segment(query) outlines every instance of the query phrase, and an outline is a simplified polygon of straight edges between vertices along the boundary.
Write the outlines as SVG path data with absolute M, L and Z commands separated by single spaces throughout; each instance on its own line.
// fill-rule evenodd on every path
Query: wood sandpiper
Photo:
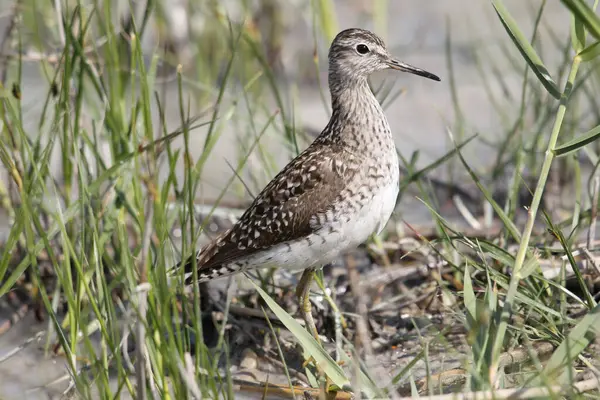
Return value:
M 332 106 L 332 116 L 322 132 L 311 145 L 284 167 L 262 191 L 234 225 L 200 250 L 196 256 L 185 261 L 186 284 L 192 284 L 192 269 L 196 268 L 199 283 L 249 270 L 266 267 L 278 267 L 295 271 L 304 270 L 297 289 L 301 313 L 310 332 L 319 340 L 311 312 L 309 290 L 316 268 L 321 268 L 346 251 L 356 247 L 384 228 L 395 206 L 399 189 L 399 163 L 394 141 L 386 116 L 368 84 L 369 75 L 380 70 L 391 69 L 407 72 L 438 81 L 436 75 L 394 59 L 389 53 L 382 39 L 370 31 L 359 29 L 348 29 L 340 32 L 332 42 L 329 52 L 329 84 Z

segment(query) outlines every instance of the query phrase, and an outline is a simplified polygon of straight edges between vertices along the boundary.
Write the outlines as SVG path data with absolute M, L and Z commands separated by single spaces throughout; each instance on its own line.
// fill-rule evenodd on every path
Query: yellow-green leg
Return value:
M 304 270 L 296 291 L 296 294 L 299 300 L 301 314 L 305 322 L 307 328 L 315 338 L 320 345 L 321 343 L 312 314 L 312 309 L 309 296 L 310 292 L 310 287 L 316 271 L 314 268 Z M 317 375 L 320 376 L 320 380 L 324 380 L 323 390 L 328 394 L 331 381 L 324 373 L 312 357 L 311 357 L 303 363 L 303 367 L 312 362 L 316 368 Z
M 299 302 L 301 314 L 305 322 L 307 328 L 319 343 L 321 343 L 312 314 L 312 309 L 309 296 L 310 292 L 310 288 L 315 272 L 315 268 L 309 268 L 304 270 L 297 288 L 296 292 Z

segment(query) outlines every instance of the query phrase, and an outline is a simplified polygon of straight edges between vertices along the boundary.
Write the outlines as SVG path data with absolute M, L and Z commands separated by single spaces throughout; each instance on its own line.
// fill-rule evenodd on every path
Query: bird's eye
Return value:
M 356 49 L 359 54 L 365 54 L 369 52 L 369 48 L 364 44 L 361 44 L 357 45 Z

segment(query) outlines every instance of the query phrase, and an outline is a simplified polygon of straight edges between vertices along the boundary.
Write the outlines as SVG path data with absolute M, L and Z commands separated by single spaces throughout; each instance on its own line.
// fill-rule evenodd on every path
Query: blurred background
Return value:
M 352 27 L 370 29 L 382 37 L 396 58 L 442 77 L 440 83 L 392 71 L 375 74 L 370 81 L 386 112 L 399 152 L 404 159 L 402 193 L 387 233 L 400 236 L 406 223 L 432 233 L 442 225 L 432 211 L 457 224 L 459 230 L 506 229 L 478 184 L 483 186 L 520 230 L 538 178 L 559 103 L 538 80 L 507 33 L 490 0 L 51 0 L 4 0 L 0 4 L 0 92 L 1 99 L 0 242 L 16 246 L 0 265 L 0 398 L 11 398 L 26 392 L 32 398 L 59 397 L 68 381 L 68 362 L 46 357 L 50 344 L 27 347 L 23 338 L 40 338 L 57 327 L 37 317 L 48 307 L 60 315 L 59 298 L 67 297 L 65 309 L 80 308 L 79 298 L 68 298 L 61 290 L 77 285 L 59 276 L 51 306 L 30 300 L 25 307 L 15 293 L 26 268 L 34 242 L 53 272 L 70 257 L 53 259 L 42 231 L 54 232 L 57 247 L 81 250 L 83 264 L 93 268 L 93 260 L 83 260 L 99 248 L 108 250 L 97 258 L 124 257 L 129 262 L 104 260 L 106 271 L 151 264 L 150 281 L 181 256 L 176 238 L 189 246 L 186 211 L 163 218 L 162 210 L 176 210 L 194 196 L 196 221 L 211 213 L 216 217 L 199 239 L 206 240 L 229 225 L 266 183 L 323 130 L 331 113 L 327 83 L 327 52 L 332 39 L 340 30 Z M 544 63 L 558 90 L 563 91 L 573 56 L 572 15 L 561 1 L 529 0 L 503 0 L 504 5 Z M 541 205 L 552 218 L 575 230 L 592 203 L 592 178 L 599 163 L 600 145 L 593 141 L 584 150 L 553 161 Z M 582 65 L 560 133 L 559 145 L 600 125 L 600 70 L 596 59 Z M 141 278 L 132 273 L 117 278 L 131 294 Z M 174 137 L 161 143 L 160 158 L 145 147 L 169 133 Z M 27 214 L 15 213 L 24 195 L 35 205 Z M 63 326 L 74 341 L 81 333 L 73 320 Z M 169 370 L 177 376 L 178 360 L 173 359 Z M 460 144 L 464 164 L 453 152 Z M 508 247 L 504 230 L 498 246 Z M 451 294 L 440 302 L 452 308 Z M 154 206 L 147 205 L 148 198 L 161 198 Z M 34 225 L 32 215 L 40 215 L 41 225 Z M 462 282 L 462 272 L 453 271 L 455 280 Z M 25 184 L 14 177 L 13 168 L 19 172 Z M 146 256 L 151 245 L 156 259 Z M 7 268 L 10 256 L 17 268 Z M 393 366 L 406 366 L 410 357 Z
M 232 173 L 231 165 L 244 156 L 251 144 L 249 140 L 279 107 L 283 107 L 281 114 L 267 129 L 259 144 L 271 158 L 267 163 L 256 152 L 250 155 L 244 174 L 255 193 L 295 152 L 284 123 L 298 131 L 298 147 L 304 148 L 327 123 L 330 108 L 327 86 L 327 51 L 331 40 L 339 30 L 350 27 L 371 29 L 384 38 L 393 54 L 405 61 L 439 75 L 443 81 L 435 83 L 413 76 L 383 72 L 371 78 L 375 88 L 384 83 L 395 96 L 388 96 L 386 110 L 400 153 L 407 159 L 418 150 L 417 167 L 426 166 L 453 148 L 448 129 L 459 143 L 474 134 L 479 135 L 462 150 L 471 167 L 482 173 L 481 177 L 500 191 L 511 166 L 501 166 L 500 148 L 521 106 L 521 91 L 525 67 L 488 1 L 455 0 L 424 3 L 418 0 L 384 1 L 276 1 L 190 1 L 177 0 L 169 2 L 156 1 L 142 39 L 144 57 L 148 65 L 157 56 L 159 72 L 155 85 L 164 98 L 165 121 L 170 130 L 181 124 L 176 70 L 180 64 L 183 72 L 182 96 L 192 117 L 211 106 L 223 89 L 223 108 L 229 111 L 226 119 L 218 122 L 219 136 L 206 160 L 206 172 L 197 191 L 198 198 L 210 204 L 225 190 L 224 200 L 236 203 L 249 199 L 239 179 L 226 188 L 225 183 Z M 52 2 L 5 2 L 1 4 L 0 34 L 5 36 L 11 23 L 11 9 L 18 3 L 23 10 L 20 38 L 25 51 L 22 67 L 22 101 L 25 131 L 34 131 L 39 125 L 50 83 L 46 71 L 37 59 L 60 48 L 61 36 Z M 559 39 L 568 35 L 570 16 L 559 2 L 547 2 L 534 40 L 550 70 L 557 70 L 564 61 L 564 42 Z M 148 2 L 111 1 L 110 12 L 115 29 L 125 29 L 132 18 L 141 27 Z M 531 34 L 542 1 L 506 0 L 505 4 L 527 35 Z M 242 45 L 236 51 L 231 77 L 224 88 L 220 86 L 235 35 L 230 31 L 225 19 L 251 37 L 257 47 Z M 455 167 L 455 160 L 431 172 L 430 177 L 469 186 L 464 169 Z M 207 127 L 192 131 L 190 146 L 194 158 L 200 157 L 206 138 Z M 527 135 L 536 136 L 540 114 L 528 107 L 523 128 Z M 416 202 L 410 212 L 402 212 L 410 220 L 412 214 L 427 218 L 428 211 Z M 592 126 L 594 118 L 582 103 L 580 113 Z M 240 97 L 244 86 L 251 81 L 252 86 L 247 98 Z M 530 81 L 530 93 L 540 93 L 541 85 Z M 272 68 L 272 77 L 262 73 L 262 61 Z M 60 171 L 58 150 L 53 158 L 53 170 Z M 180 158 L 177 164 L 177 174 L 183 177 L 183 162 Z M 159 119 L 156 104 L 152 104 L 155 120 Z M 16 77 L 13 68 L 7 82 Z M 255 52 L 260 52 L 262 60 L 258 61 Z M 126 30 L 120 32 L 126 41 Z M 182 138 L 173 141 L 180 146 Z M 532 146 L 531 153 L 540 151 Z M 102 42 L 100 32 L 95 37 Z

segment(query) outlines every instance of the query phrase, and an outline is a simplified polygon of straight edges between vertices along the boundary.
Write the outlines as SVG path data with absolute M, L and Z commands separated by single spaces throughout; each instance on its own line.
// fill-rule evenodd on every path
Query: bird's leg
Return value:
M 315 268 L 309 268 L 304 270 L 297 288 L 296 293 L 299 300 L 300 308 L 300 312 L 305 322 L 306 327 L 315 338 L 320 345 L 321 343 L 312 314 L 310 298 L 309 296 L 310 292 L 310 288 L 315 272 Z
M 304 270 L 299 282 L 296 292 L 300 306 L 300 312 L 305 322 L 306 327 L 320 345 L 321 343 L 312 314 L 312 309 L 309 294 L 310 296 L 310 287 L 316 271 L 314 268 L 309 268 Z M 329 388 L 328 379 L 323 373 L 323 372 L 311 355 L 303 364 L 304 367 L 313 362 L 318 376 L 325 377 L 325 388 Z
M 299 300 L 301 313 L 307 328 L 321 346 L 321 343 L 312 314 L 312 309 L 309 295 L 310 293 L 310 287 L 317 269 L 309 268 L 304 270 L 297 288 L 296 293 Z M 326 394 L 328 393 L 331 382 L 328 376 L 325 375 L 314 359 L 311 357 L 304 362 L 303 367 L 306 367 L 309 363 L 313 362 L 316 368 L 317 374 L 322 379 L 324 379 L 324 384 L 323 388 Z

